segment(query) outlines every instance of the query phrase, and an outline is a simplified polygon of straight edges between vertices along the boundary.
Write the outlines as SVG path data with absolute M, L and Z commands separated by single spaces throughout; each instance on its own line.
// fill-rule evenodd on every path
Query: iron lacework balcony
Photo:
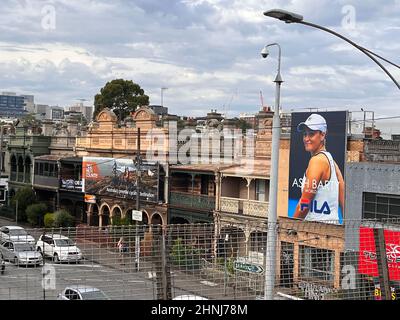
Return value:
M 206 195 L 187 193 L 183 192 L 179 192 L 173 191 L 175 192 L 170 192 L 170 205 L 178 207 L 190 208 L 194 209 L 207 210 L 215 210 L 215 197 Z
M 226 197 L 221 197 L 220 207 L 222 212 L 225 212 L 245 215 L 256 216 L 263 218 L 267 218 L 268 214 L 269 206 L 269 202 L 246 199 L 242 199 Z

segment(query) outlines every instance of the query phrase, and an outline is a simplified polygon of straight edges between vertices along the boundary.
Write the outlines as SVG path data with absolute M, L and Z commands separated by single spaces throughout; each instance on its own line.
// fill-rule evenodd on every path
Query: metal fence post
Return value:
M 391 300 L 391 292 L 389 280 L 389 275 L 387 261 L 386 251 L 386 247 L 384 235 L 384 230 L 381 226 L 380 228 L 374 228 L 374 236 L 377 258 L 378 269 L 379 275 L 379 280 L 382 297 L 383 300 Z

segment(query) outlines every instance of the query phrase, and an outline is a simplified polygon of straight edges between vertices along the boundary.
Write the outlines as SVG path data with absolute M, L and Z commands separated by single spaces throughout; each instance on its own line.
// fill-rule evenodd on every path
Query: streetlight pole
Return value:
M 274 81 L 276 83 L 275 104 L 273 119 L 272 130 L 271 166 L 270 171 L 270 180 L 269 201 L 268 220 L 267 243 L 266 250 L 266 264 L 265 281 L 264 296 L 265 300 L 272 300 L 274 295 L 276 267 L 276 255 L 277 233 L 277 204 L 278 182 L 279 154 L 279 149 L 281 129 L 280 124 L 280 88 L 283 81 L 280 73 L 281 61 L 281 46 L 277 43 L 273 43 L 265 46 L 261 53 L 264 59 L 269 55 L 268 47 L 273 46 L 277 46 L 279 50 L 278 57 L 278 68 L 276 77 Z
M 298 14 L 283 10 L 279 9 L 275 9 L 264 12 L 264 15 L 267 16 L 284 21 L 286 23 L 298 23 L 319 29 L 332 34 L 338 37 L 347 42 L 359 50 L 366 55 L 378 65 L 390 78 L 398 88 L 400 91 L 400 85 L 395 79 L 389 71 L 373 56 L 375 56 L 399 68 L 399 66 L 386 59 L 363 47 L 357 44 L 351 40 L 340 34 L 334 31 L 322 26 L 304 21 L 302 16 Z

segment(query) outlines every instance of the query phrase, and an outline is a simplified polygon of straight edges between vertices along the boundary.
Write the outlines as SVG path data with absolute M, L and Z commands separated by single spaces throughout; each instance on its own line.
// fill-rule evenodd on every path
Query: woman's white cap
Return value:
M 317 114 L 311 114 L 307 119 L 305 122 L 301 122 L 297 127 L 298 132 L 301 132 L 305 130 L 305 126 L 314 131 L 320 130 L 319 131 L 326 133 L 327 129 L 327 126 L 326 121 L 321 115 Z

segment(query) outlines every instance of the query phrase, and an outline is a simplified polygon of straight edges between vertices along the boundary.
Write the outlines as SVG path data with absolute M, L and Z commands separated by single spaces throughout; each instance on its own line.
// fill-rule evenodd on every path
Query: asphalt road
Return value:
M 17 266 L 7 261 L 5 273 L 0 276 L 0 300 L 52 300 L 56 299 L 58 294 L 67 286 L 72 285 L 81 285 L 92 286 L 100 289 L 106 293 L 111 299 L 128 300 L 156 300 L 156 284 L 150 273 L 145 270 L 141 272 L 132 272 L 132 265 L 127 261 L 127 266 L 123 266 L 118 259 L 118 255 L 107 250 L 91 247 L 90 243 L 81 245 L 85 259 L 78 263 L 54 263 L 49 257 L 45 261 L 45 271 L 42 266 L 34 267 Z M 41 229 L 27 229 L 27 231 L 37 239 L 41 233 Z M 0 218 L 0 226 L 7 225 L 15 225 L 15 222 Z M 190 294 L 190 292 L 176 288 L 174 295 Z
M 6 261 L 6 270 L 4 275 L 0 275 L 0 300 L 51 300 L 56 299 L 58 294 L 68 285 L 83 285 L 96 287 L 105 292 L 111 299 L 126 300 L 157 300 L 155 276 L 153 264 L 141 260 L 139 273 L 134 270 L 134 259 L 133 255 L 126 256 L 125 265 L 121 263 L 119 254 L 114 247 L 104 248 L 88 240 L 80 238 L 77 242 L 85 259 L 78 263 L 66 263 L 56 264 L 48 258 L 45 261 L 45 271 L 42 266 L 36 267 L 18 267 Z M 246 289 L 244 291 L 236 290 L 231 287 L 225 287 L 219 276 L 216 282 L 212 279 L 203 279 L 198 275 L 182 272 L 174 269 L 171 276 L 172 297 L 183 295 L 194 295 L 201 296 L 211 299 L 227 300 L 236 299 L 256 299 L 254 295 Z M 26 229 L 36 240 L 43 230 L 37 229 Z M 0 226 L 7 225 L 14 225 L 14 222 L 0 218 Z M 71 233 L 70 237 L 74 238 Z
M 48 259 L 45 264 L 46 271 L 50 269 L 50 273 L 46 274 L 44 279 L 42 273 L 43 269 L 42 266 L 36 267 L 18 267 L 6 261 L 6 273 L 0 276 L 0 300 L 42 300 L 40 299 L 52 300 L 56 299 L 58 294 L 68 285 L 86 285 L 93 286 L 102 290 L 112 299 L 129 300 L 139 300 L 143 299 L 150 300 L 155 300 L 155 285 L 154 281 L 144 278 L 139 274 L 121 272 L 112 268 L 88 262 L 77 264 L 55 264 Z

